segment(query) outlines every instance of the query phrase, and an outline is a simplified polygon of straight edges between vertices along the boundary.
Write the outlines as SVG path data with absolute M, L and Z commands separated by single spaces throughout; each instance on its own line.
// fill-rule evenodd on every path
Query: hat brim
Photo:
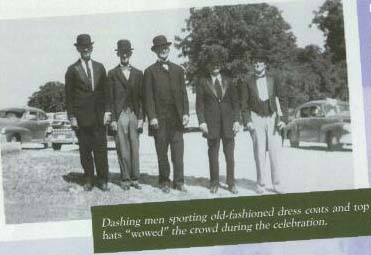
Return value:
M 74 43 L 74 46 L 78 47 L 79 46 L 90 46 L 94 44 L 94 42 L 92 42 L 88 44 L 80 44 Z
M 169 46 L 173 43 L 171 42 L 169 42 L 165 44 L 153 45 L 151 48 L 152 52 L 153 51 L 157 48 L 164 46 Z

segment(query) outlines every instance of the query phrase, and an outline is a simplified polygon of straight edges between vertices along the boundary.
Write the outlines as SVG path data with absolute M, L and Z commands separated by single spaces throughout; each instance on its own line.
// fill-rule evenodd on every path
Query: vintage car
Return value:
M 298 147 L 301 142 L 309 142 L 326 143 L 329 150 L 339 149 L 344 145 L 352 145 L 351 128 L 351 121 L 349 109 L 349 104 L 345 102 L 333 99 L 325 99 L 323 100 L 311 101 L 304 104 L 294 110 L 293 117 L 286 127 L 286 135 L 289 140 L 292 147 Z
M 31 107 L 13 107 L 11 108 L 7 108 L 0 110 L 0 119 L 1 141 L 4 142 L 13 142 L 28 143 L 32 142 L 37 143 L 42 143 L 46 149 L 48 146 L 48 129 L 50 125 L 47 116 L 45 112 L 40 109 Z
M 59 112 L 51 114 L 51 129 L 52 127 L 51 134 L 51 144 L 53 149 L 56 150 L 60 150 L 63 144 L 75 144 L 77 143 L 77 139 L 74 131 L 72 130 L 70 122 L 67 117 L 67 113 L 65 112 Z

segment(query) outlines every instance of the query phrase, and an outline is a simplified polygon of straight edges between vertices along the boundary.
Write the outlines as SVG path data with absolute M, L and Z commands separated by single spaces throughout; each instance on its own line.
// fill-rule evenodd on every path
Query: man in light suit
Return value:
M 235 183 L 234 170 L 234 136 L 239 130 L 240 111 L 238 98 L 236 92 L 236 88 L 231 79 L 220 73 L 221 61 L 218 56 L 212 56 L 207 66 L 208 72 L 206 76 L 200 79 L 196 87 L 196 110 L 203 136 L 207 138 L 210 175 L 210 193 L 217 193 L 219 185 L 219 156 L 220 140 L 222 140 L 224 153 L 226 161 L 227 182 L 229 191 L 234 194 L 238 193 Z
M 111 125 L 113 130 L 116 131 L 115 140 L 121 173 L 121 186 L 123 190 L 129 190 L 131 186 L 137 189 L 141 189 L 138 181 L 139 177 L 139 135 L 143 129 L 144 112 L 143 105 L 143 72 L 132 66 L 129 62 L 133 49 L 129 40 L 124 39 L 117 42 L 117 55 L 120 59 L 120 64 L 108 72 L 108 85 L 111 91 L 112 113 L 112 121 Z
M 153 38 L 153 45 L 151 49 L 157 56 L 157 61 L 146 69 L 144 73 L 145 105 L 149 123 L 149 135 L 154 137 L 159 169 L 159 182 L 161 190 L 165 193 L 170 192 L 170 167 L 168 159 L 168 149 L 170 144 L 171 158 L 173 165 L 173 188 L 185 192 L 184 179 L 184 166 L 183 162 L 184 150 L 184 144 L 183 137 L 184 127 L 188 124 L 189 118 L 189 105 L 184 78 L 184 73 L 183 68 L 169 61 L 168 58 L 171 42 L 168 42 L 165 36 L 160 35 Z
M 100 189 L 104 191 L 108 190 L 107 184 L 108 174 L 107 145 L 105 126 L 108 123 L 110 114 L 109 103 L 109 92 L 106 85 L 106 71 L 102 64 L 91 59 L 91 55 L 93 48 L 93 43 L 89 34 L 81 34 L 77 36 L 75 45 L 80 55 L 80 59 L 70 66 L 65 75 L 65 88 L 67 113 L 72 127 L 75 131 L 79 144 L 80 158 L 86 181 L 84 187 L 85 192 L 93 189 L 94 167 L 96 168 L 98 180 L 97 184 Z
M 257 173 L 257 181 L 256 192 L 259 194 L 266 192 L 267 179 L 266 156 L 268 151 L 271 167 L 271 174 L 273 190 L 277 193 L 283 193 L 280 183 L 280 154 L 282 147 L 280 134 L 287 120 L 287 101 L 285 96 L 281 87 L 280 81 L 277 77 L 270 74 L 267 68 L 267 60 L 264 53 L 260 51 L 254 59 L 254 66 L 255 72 L 247 84 L 242 87 L 242 104 L 244 124 L 250 132 L 253 143 L 253 147 Z

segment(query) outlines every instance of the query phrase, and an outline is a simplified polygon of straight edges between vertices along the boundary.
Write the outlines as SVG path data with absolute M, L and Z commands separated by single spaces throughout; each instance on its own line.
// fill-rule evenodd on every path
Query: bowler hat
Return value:
M 93 44 L 94 42 L 91 41 L 91 38 L 89 34 L 79 34 L 76 39 L 76 43 L 73 45 L 78 46 L 89 46 Z
M 131 42 L 128 40 L 124 39 L 117 41 L 117 49 L 115 49 L 116 51 L 125 52 L 131 51 L 134 49 L 132 48 L 131 47 Z
M 164 46 L 168 46 L 172 44 L 172 43 L 167 41 L 166 37 L 163 35 L 159 35 L 153 38 L 153 47 L 152 45 L 151 50 L 154 51 L 157 47 Z

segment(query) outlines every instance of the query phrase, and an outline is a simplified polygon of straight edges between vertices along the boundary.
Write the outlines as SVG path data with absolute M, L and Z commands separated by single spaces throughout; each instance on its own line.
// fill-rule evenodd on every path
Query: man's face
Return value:
M 158 58 L 163 59 L 161 60 L 166 60 L 168 57 L 170 50 L 169 46 L 162 46 L 158 47 L 155 51 L 156 55 L 157 53 Z
M 117 54 L 120 58 L 120 62 L 124 65 L 128 65 L 129 63 L 130 58 L 132 55 L 132 51 L 118 51 Z
M 209 64 L 208 66 L 208 70 L 211 75 L 215 76 L 219 74 L 220 72 L 220 68 L 221 70 L 220 64 L 216 63 L 212 64 Z
M 255 70 L 256 73 L 259 74 L 264 74 L 266 69 L 266 65 L 265 62 L 264 62 L 260 60 L 260 61 L 255 62 L 254 66 Z
M 82 59 L 85 60 L 90 60 L 92 51 L 93 51 L 93 46 L 91 45 L 87 45 L 85 46 L 77 46 L 77 50 L 80 54 Z

